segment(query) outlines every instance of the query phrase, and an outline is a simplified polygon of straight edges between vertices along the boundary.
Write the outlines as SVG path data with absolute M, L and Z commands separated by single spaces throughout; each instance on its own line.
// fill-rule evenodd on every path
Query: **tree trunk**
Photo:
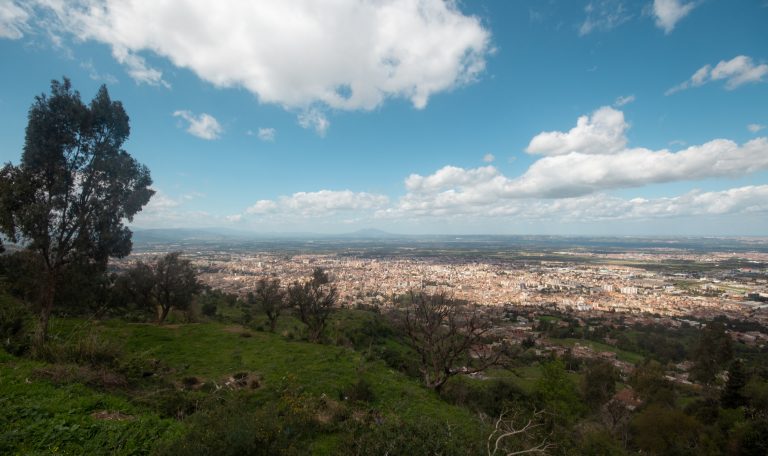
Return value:
M 50 316 L 51 315 L 56 293 L 56 274 L 52 271 L 48 271 L 45 285 L 45 289 L 41 304 L 41 307 L 38 326 L 35 335 L 35 342 L 39 347 L 47 341 Z
M 275 332 L 276 326 L 277 318 L 270 318 L 269 321 L 270 326 L 270 330 L 273 334 Z
M 168 314 L 170 310 L 170 305 L 169 307 L 161 306 L 160 308 L 161 310 L 158 319 L 158 324 L 162 325 L 167 317 Z

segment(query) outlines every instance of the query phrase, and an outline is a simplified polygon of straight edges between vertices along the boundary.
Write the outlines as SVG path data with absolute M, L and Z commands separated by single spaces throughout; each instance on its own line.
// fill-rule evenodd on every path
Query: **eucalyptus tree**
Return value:
M 10 241 L 21 245 L 36 256 L 41 264 L 38 277 L 42 291 L 39 304 L 39 324 L 35 339 L 42 343 L 47 337 L 49 319 L 56 300 L 57 287 L 67 269 L 86 262 L 105 268 L 109 257 L 125 257 L 132 249 L 131 232 L 125 225 L 149 200 L 153 194 L 149 170 L 137 161 L 122 148 L 130 133 L 129 120 L 121 102 L 111 100 L 106 86 L 101 87 L 92 101 L 86 105 L 67 79 L 51 82 L 51 93 L 38 95 L 29 110 L 23 152 L 18 167 L 8 162 L 0 171 L 0 231 Z

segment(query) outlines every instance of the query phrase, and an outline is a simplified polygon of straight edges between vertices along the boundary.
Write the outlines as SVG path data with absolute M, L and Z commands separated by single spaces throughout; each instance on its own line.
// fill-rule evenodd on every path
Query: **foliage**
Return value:
M 190 261 L 181 257 L 181 252 L 171 252 L 161 257 L 153 264 L 138 262 L 125 273 L 117 282 L 116 291 L 121 297 L 122 301 L 132 307 L 157 310 L 157 320 L 161 325 L 166 319 L 171 309 L 188 310 L 195 294 L 203 288 L 197 280 L 197 274 Z
M 297 310 L 299 318 L 307 327 L 309 340 L 313 342 L 319 342 L 325 329 L 326 323 L 332 309 L 336 302 L 338 295 L 336 287 L 330 284 L 330 278 L 324 270 L 318 268 L 313 271 L 312 277 L 304 283 L 294 282 L 288 289 L 288 299 L 289 305 Z
M 9 353 L 16 355 L 20 355 L 26 352 L 30 346 L 33 327 L 33 318 L 31 313 L 25 304 L 18 300 L 4 294 L 0 293 L 0 346 Z
M 589 363 L 586 367 L 585 371 L 581 384 L 581 391 L 587 406 L 594 410 L 605 404 L 616 393 L 616 383 L 618 376 L 616 370 L 610 362 L 599 360 Z
M 654 404 L 644 410 L 632 420 L 631 426 L 633 431 L 633 441 L 636 446 L 643 451 L 655 455 L 696 455 L 700 454 L 698 446 L 702 427 L 695 419 L 678 410 L 668 408 Z
M 575 384 L 568 376 L 563 362 L 559 360 L 554 360 L 542 365 L 542 375 L 536 384 L 535 391 L 537 395 L 543 403 L 546 410 L 554 414 L 561 419 L 568 421 L 572 420 L 581 413 L 583 407 Z
M 42 292 L 40 298 L 40 325 L 36 340 L 42 343 L 47 337 L 48 323 L 56 298 L 57 286 L 62 276 L 71 265 L 91 264 L 103 269 L 109 257 L 123 257 L 131 251 L 131 232 L 125 225 L 149 200 L 153 193 L 149 171 L 133 159 L 122 147 L 130 132 L 127 115 L 120 102 L 112 101 L 105 86 L 101 87 L 88 107 L 81 101 L 79 93 L 73 90 L 68 79 L 61 81 L 52 81 L 50 96 L 43 94 L 37 96 L 29 111 L 24 148 L 19 166 L 7 164 L 0 171 L 0 232 L 14 242 L 20 242 L 39 259 Z
M 673 385 L 665 378 L 665 374 L 664 367 L 656 361 L 650 360 L 637 367 L 630 378 L 630 383 L 644 401 L 651 403 L 656 403 L 671 406 L 675 404 L 677 395 Z
M 281 288 L 280 279 L 274 279 L 270 280 L 262 278 L 259 281 L 253 293 L 249 293 L 247 301 L 249 304 L 253 305 L 267 316 L 269 323 L 270 331 L 275 332 L 277 320 L 286 305 L 286 293 Z
M 723 324 L 719 322 L 713 321 L 708 324 L 705 329 L 701 332 L 699 340 L 693 355 L 694 366 L 691 370 L 691 378 L 705 384 L 713 384 L 717 378 L 717 374 L 730 362 L 733 357 L 733 349 L 730 337 L 725 331 Z

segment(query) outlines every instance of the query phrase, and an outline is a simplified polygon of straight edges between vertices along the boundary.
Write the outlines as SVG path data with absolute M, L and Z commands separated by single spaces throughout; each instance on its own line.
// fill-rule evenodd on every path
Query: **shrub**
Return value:
M 34 357 L 53 363 L 73 363 L 94 366 L 103 366 L 114 367 L 118 365 L 123 352 L 122 348 L 114 342 L 104 338 L 95 333 L 91 332 L 68 341 L 50 340 L 44 344 L 35 346 L 33 352 Z
M 18 356 L 23 354 L 29 350 L 34 326 L 34 319 L 28 308 L 21 302 L 6 296 L 0 296 L 0 342 L 3 348 L 9 353 Z
M 460 429 L 427 417 L 421 417 L 417 420 L 407 421 L 396 418 L 385 419 L 366 425 L 361 425 L 355 430 L 351 439 L 345 447 L 345 454 L 354 455 L 381 455 L 386 454 L 409 455 L 471 455 L 484 454 L 481 435 L 468 435 Z
M 375 400 L 375 396 L 370 384 L 364 378 L 360 378 L 358 381 L 349 387 L 342 393 L 343 399 L 352 402 L 361 402 L 370 403 Z
M 215 454 L 224 456 L 231 455 L 298 455 L 309 454 L 308 439 L 315 435 L 315 424 L 304 415 L 293 413 L 290 409 L 274 403 L 258 406 L 242 397 L 233 397 L 224 402 L 196 414 L 189 419 L 186 433 L 175 440 L 162 445 L 155 453 L 159 455 L 204 455 Z

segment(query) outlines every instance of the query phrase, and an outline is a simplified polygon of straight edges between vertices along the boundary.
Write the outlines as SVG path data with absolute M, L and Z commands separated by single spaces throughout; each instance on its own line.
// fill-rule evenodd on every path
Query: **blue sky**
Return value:
M 27 111 L 35 95 L 48 90 L 50 80 L 66 75 L 87 101 L 106 83 L 113 98 L 124 102 L 133 129 L 126 150 L 151 169 L 157 195 L 134 221 L 136 227 L 226 227 L 264 232 L 285 231 L 345 232 L 372 227 L 405 233 L 766 235 L 768 221 L 768 0 L 699 0 L 481 1 L 403 0 L 318 2 L 309 0 L 236 1 L 0 0 L 0 160 L 17 163 L 21 154 Z

